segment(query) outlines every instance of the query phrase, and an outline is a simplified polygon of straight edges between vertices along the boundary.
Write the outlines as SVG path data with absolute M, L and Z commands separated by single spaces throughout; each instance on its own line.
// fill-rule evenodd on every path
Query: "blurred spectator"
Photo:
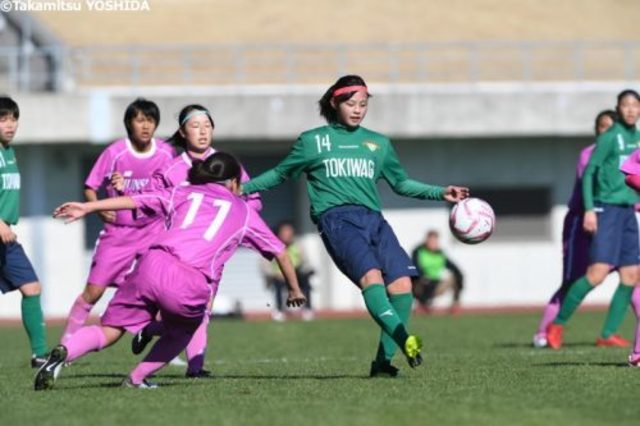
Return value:
M 430 230 L 427 234 L 424 243 L 415 248 L 412 254 L 412 259 L 419 272 L 419 276 L 413 279 L 413 292 L 414 296 L 419 303 L 422 309 L 429 311 L 434 299 L 439 296 L 450 290 L 453 290 L 453 300 L 450 309 L 450 313 L 454 313 L 458 311 L 460 297 L 463 287 L 464 276 L 458 267 L 444 254 L 440 247 L 439 236 L 438 232 L 434 230 Z
M 306 261 L 302 249 L 295 241 L 296 236 L 294 227 L 292 222 L 288 221 L 284 221 L 277 226 L 275 233 L 282 242 L 286 245 L 286 249 L 290 257 L 296 272 L 300 287 L 307 299 L 307 303 L 302 309 L 302 318 L 307 321 L 312 320 L 314 316 L 312 308 L 310 278 L 314 273 Z M 286 284 L 278 266 L 275 261 L 270 262 L 262 260 L 262 269 L 266 285 L 274 294 L 275 304 L 272 314 L 273 321 L 284 321 L 286 318 L 285 310 L 286 288 Z

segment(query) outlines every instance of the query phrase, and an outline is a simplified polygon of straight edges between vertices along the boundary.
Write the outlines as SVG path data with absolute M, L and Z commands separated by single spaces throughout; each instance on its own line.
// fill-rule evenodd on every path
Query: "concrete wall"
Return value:
M 447 207 L 441 203 L 429 203 L 399 198 L 381 182 L 380 188 L 385 214 L 408 252 L 420 241 L 428 227 L 441 230 L 444 247 L 460 265 L 468 279 L 462 302 L 468 306 L 530 305 L 544 302 L 560 282 L 560 234 L 565 204 L 571 189 L 578 149 L 591 142 L 592 120 L 596 112 L 613 104 L 617 92 L 625 85 L 544 85 L 526 86 L 502 84 L 463 86 L 376 87 L 367 126 L 391 134 L 403 163 L 413 178 L 440 184 L 456 183 L 478 188 L 526 189 L 533 186 L 549 189 L 549 211 L 534 220 L 527 216 L 498 216 L 498 230 L 494 238 L 478 246 L 465 246 L 452 240 L 447 229 Z M 114 91 L 59 95 L 17 95 L 22 110 L 21 125 L 16 144 L 24 182 L 23 217 L 17 231 L 45 286 L 44 305 L 48 316 L 64 316 L 83 285 L 87 270 L 87 255 L 93 238 L 81 223 L 65 226 L 49 219 L 50 211 L 63 200 L 80 198 L 87 161 L 91 162 L 107 141 L 122 135 L 121 115 L 133 94 Z M 196 93 L 169 91 L 146 94 L 162 107 L 163 119 L 158 135 L 167 135 L 174 131 L 176 114 L 183 104 L 200 102 L 210 107 L 217 122 L 215 142 L 219 148 L 237 152 L 252 174 L 265 170 L 285 154 L 299 130 L 319 124 L 314 101 L 323 88 L 312 87 L 288 88 L 264 87 L 250 89 L 209 89 Z M 298 182 L 264 195 L 267 219 L 272 223 L 293 217 L 303 231 L 303 243 L 318 272 L 314 282 L 317 307 L 348 310 L 363 307 L 357 290 L 333 267 L 308 219 L 308 206 L 302 183 Z M 256 254 L 244 251 L 228 264 L 219 295 L 240 300 L 248 310 L 268 310 L 269 297 L 258 274 Z M 15 317 L 20 314 L 17 294 L 0 297 L 0 317 Z M 591 295 L 589 301 L 606 302 L 612 287 Z M 535 237 L 524 231 L 537 221 L 541 224 Z

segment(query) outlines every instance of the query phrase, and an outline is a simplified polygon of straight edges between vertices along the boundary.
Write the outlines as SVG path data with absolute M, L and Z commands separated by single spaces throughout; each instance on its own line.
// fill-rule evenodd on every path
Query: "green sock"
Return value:
M 22 321 L 29 338 L 32 354 L 38 356 L 43 356 L 47 353 L 46 332 L 43 314 L 40 301 L 40 295 L 32 296 L 23 296 L 21 305 L 22 313 Z
M 389 295 L 389 300 L 391 304 L 396 311 L 403 325 L 406 327 L 410 318 L 413 301 L 413 297 L 412 293 L 404 293 L 398 294 Z M 396 352 L 397 346 L 392 337 L 383 331 L 381 331 L 380 340 L 377 352 L 376 359 L 377 362 L 390 361 Z
M 390 302 L 383 284 L 373 284 L 363 290 L 362 292 L 365 304 L 372 318 L 376 321 L 383 331 L 390 335 L 393 340 L 398 346 L 403 347 L 408 335 L 400 317 Z
M 602 337 L 607 338 L 616 332 L 624 319 L 630 304 L 632 294 L 634 287 L 620 283 L 615 292 L 612 298 L 602 332 Z
M 568 321 L 587 294 L 594 288 L 589 282 L 585 276 L 573 282 L 561 306 L 560 312 L 553 322 L 555 324 L 563 325 Z

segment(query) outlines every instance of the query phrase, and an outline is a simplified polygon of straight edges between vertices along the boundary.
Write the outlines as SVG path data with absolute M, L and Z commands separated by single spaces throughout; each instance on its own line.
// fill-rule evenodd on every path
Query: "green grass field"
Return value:
M 99 354 L 91 354 L 63 371 L 53 391 L 35 393 L 32 389 L 33 371 L 25 367 L 26 337 L 20 328 L 0 328 L 0 425 L 12 425 L 193 424 L 206 422 L 217 425 L 255 424 L 266 425 L 293 424 L 366 425 L 606 425 L 638 425 L 640 417 L 640 371 L 626 367 L 627 349 L 595 349 L 593 342 L 602 322 L 604 313 L 581 313 L 574 318 L 567 333 L 567 348 L 561 351 L 535 350 L 528 344 L 539 315 L 526 314 L 447 317 L 418 317 L 411 328 L 425 338 L 425 365 L 411 372 L 401 357 L 395 361 L 402 369 L 402 377 L 397 379 L 368 379 L 367 373 L 377 339 L 373 323 L 366 319 L 278 323 L 240 322 L 217 320 L 212 323 L 208 365 L 216 374 L 215 379 L 185 380 L 183 368 L 167 367 L 155 380 L 163 386 L 156 390 L 121 389 L 118 385 L 137 359 L 128 353 L 129 338 Z M 632 336 L 634 320 L 630 313 L 622 330 L 625 336 Z M 52 344 L 60 332 L 58 327 L 49 331 Z

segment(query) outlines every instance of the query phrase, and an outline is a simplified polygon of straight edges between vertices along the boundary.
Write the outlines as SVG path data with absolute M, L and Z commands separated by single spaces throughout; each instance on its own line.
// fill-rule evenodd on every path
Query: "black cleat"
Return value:
M 46 354 L 42 356 L 37 356 L 33 355 L 30 362 L 31 362 L 31 368 L 35 369 L 39 368 L 46 363 L 49 354 Z
M 210 371 L 205 369 L 201 369 L 198 371 L 193 372 L 191 371 L 187 371 L 185 375 L 185 377 L 190 378 L 208 378 L 213 377 L 213 373 Z
M 388 361 L 384 361 L 380 363 L 376 361 L 372 361 L 369 377 L 388 377 L 392 378 L 398 376 L 399 369 L 395 367 Z
M 131 350 L 134 355 L 137 355 L 144 351 L 144 350 L 153 337 L 147 335 L 143 329 L 134 335 L 131 342 Z
M 62 345 L 58 345 L 51 351 L 47 360 L 39 369 L 36 374 L 34 382 L 34 388 L 36 391 L 52 389 L 60 370 L 65 362 L 67 355 L 67 351 L 66 347 Z

